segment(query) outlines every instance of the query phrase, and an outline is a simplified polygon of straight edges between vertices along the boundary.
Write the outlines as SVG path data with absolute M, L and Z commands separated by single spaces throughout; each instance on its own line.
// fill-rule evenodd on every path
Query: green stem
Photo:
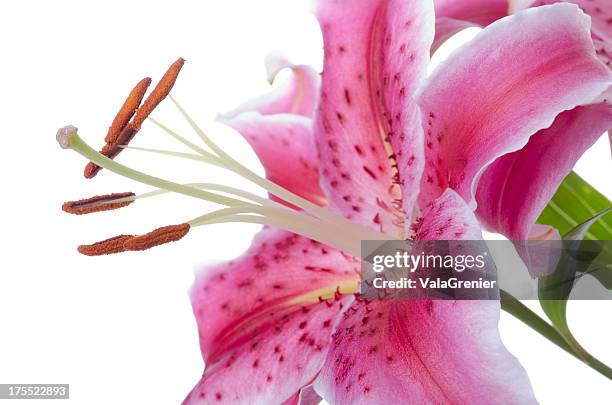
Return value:
M 502 290 L 500 291 L 501 305 L 502 309 L 515 317 L 559 347 L 583 362 L 590 367 L 608 378 L 612 380 L 612 369 L 597 359 L 591 356 L 586 360 L 581 357 L 579 353 L 576 353 L 556 329 L 513 296 Z

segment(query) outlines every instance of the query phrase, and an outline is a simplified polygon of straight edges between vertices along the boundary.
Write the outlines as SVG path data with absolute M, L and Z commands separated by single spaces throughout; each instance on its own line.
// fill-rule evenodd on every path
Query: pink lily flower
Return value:
M 611 83 L 611 75 L 597 59 L 590 43 L 588 19 L 574 6 L 562 5 L 524 12 L 494 24 L 450 58 L 426 82 L 424 76 L 433 37 L 433 12 L 427 2 L 383 1 L 319 1 L 316 13 L 324 34 L 325 62 L 318 106 L 312 122 L 308 118 L 317 100 L 311 97 L 316 81 L 308 67 L 285 64 L 295 72 L 291 84 L 281 93 L 243 105 L 221 119 L 242 134 L 255 149 L 269 177 L 292 192 L 332 209 L 357 223 L 395 237 L 425 239 L 481 239 L 480 227 L 470 208 L 475 206 L 474 188 L 481 171 L 497 157 L 524 146 L 531 135 L 548 126 L 559 114 L 598 97 Z M 315 390 L 331 403 L 532 403 L 536 402 L 523 369 L 502 345 L 497 330 L 499 302 L 366 302 L 349 296 L 358 281 L 359 262 L 349 255 L 294 234 L 268 229 L 260 233 L 247 253 L 235 261 L 202 272 L 191 292 L 207 371 L 185 403 L 299 403 L 300 390 L 314 383 Z
M 612 127 L 612 93 L 609 91 L 586 100 L 576 108 L 560 113 L 552 125 L 532 136 L 526 146 L 519 150 L 499 158 L 484 171 L 479 181 L 476 196 L 478 207 L 476 212 L 479 219 L 489 230 L 501 233 L 513 240 L 537 239 L 544 235 L 548 238 L 558 238 L 557 231 L 533 226 L 536 220 L 562 181 L 585 151 L 595 143 L 600 136 Z M 509 13 L 515 13 L 525 9 L 559 3 L 559 0 L 502 0 L 486 1 L 470 0 L 466 1 L 436 0 L 436 47 L 453 34 L 464 28 L 471 26 L 484 27 Z M 607 0 L 571 0 L 591 17 L 591 36 L 597 55 L 606 66 L 612 69 L 612 8 Z
M 574 5 L 562 4 L 529 9 L 492 23 L 425 78 L 435 31 L 434 7 L 432 1 L 402 0 L 332 0 L 317 2 L 316 13 L 324 36 L 325 58 L 321 84 L 313 70 L 277 59 L 269 60 L 271 78 L 283 66 L 293 69 L 292 81 L 275 93 L 249 102 L 220 118 L 247 138 L 262 161 L 269 181 L 259 179 L 211 142 L 184 111 L 180 110 L 215 155 L 202 151 L 201 158 L 227 168 L 265 187 L 277 202 L 264 201 L 244 192 L 216 185 L 185 186 L 148 176 L 96 155 L 69 126 L 57 133 L 61 147 L 74 149 L 99 166 L 151 185 L 230 206 L 225 209 L 176 226 L 161 228 L 142 237 L 125 235 L 85 247 L 82 251 L 97 254 L 143 249 L 182 238 L 194 226 L 220 222 L 254 222 L 268 225 L 255 238 L 249 250 L 239 259 L 203 270 L 197 277 L 191 293 L 206 369 L 184 404 L 313 404 L 321 396 L 331 404 L 413 403 L 536 404 L 526 372 L 502 344 L 497 327 L 501 305 L 496 301 L 365 301 L 359 297 L 360 263 L 358 258 L 361 239 L 481 240 L 481 227 L 474 213 L 478 201 L 477 187 L 485 169 L 501 156 L 521 149 L 566 111 L 579 108 L 600 96 L 612 83 L 612 74 L 597 58 L 590 37 L 589 19 Z M 97 198 L 111 210 L 135 201 L 129 196 Z M 93 212 L 97 207 L 92 199 L 66 205 L 66 210 Z M 255 201 L 255 206 L 202 190 L 220 191 Z

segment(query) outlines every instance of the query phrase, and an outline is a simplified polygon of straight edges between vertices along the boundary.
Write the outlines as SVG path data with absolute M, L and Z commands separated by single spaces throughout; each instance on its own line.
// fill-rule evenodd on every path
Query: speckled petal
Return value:
M 482 233 L 478 222 L 471 209 L 467 206 L 465 201 L 452 189 L 448 189 L 439 197 L 430 203 L 424 208 L 422 216 L 414 225 L 414 240 L 455 240 L 459 239 L 470 240 L 478 240 L 482 239 Z
M 319 166 L 312 136 L 312 124 L 310 119 L 295 114 L 285 114 L 263 115 L 256 112 L 246 112 L 232 118 L 223 119 L 222 122 L 238 131 L 247 141 L 256 153 L 264 168 L 268 179 L 292 192 L 320 205 L 326 205 L 326 199 L 319 185 Z M 279 200 L 272 195 L 272 199 Z
M 333 343 L 320 375 L 315 384 L 318 390 L 329 403 L 336 405 L 403 404 L 425 405 L 434 404 L 474 404 L 478 405 L 513 404 L 537 404 L 526 374 L 517 360 L 503 347 L 497 327 L 499 318 L 500 306 L 498 301 L 378 301 L 368 303 L 358 300 L 346 311 L 333 336 Z
M 403 209 L 410 218 L 416 196 L 423 166 L 422 131 L 419 114 L 412 97 L 415 90 L 424 76 L 434 29 L 433 7 L 430 1 L 402 0 L 334 0 L 316 2 L 316 14 L 323 33 L 325 57 L 319 106 L 316 114 L 314 133 L 320 157 L 322 185 L 330 200 L 331 207 L 341 212 L 348 218 L 367 226 L 393 234 L 401 232 L 403 228 Z
M 191 292 L 193 308 L 199 328 L 200 344 L 206 367 L 202 379 L 185 400 L 185 404 L 262 404 L 281 403 L 291 397 L 315 378 L 324 360 L 334 322 L 342 307 L 352 300 L 352 296 L 334 294 L 335 289 L 357 284 L 359 267 L 357 260 L 328 247 L 294 234 L 273 229 L 266 229 L 258 234 L 251 247 L 243 256 L 231 262 L 211 267 L 199 273 Z M 324 291 L 332 297 L 322 301 L 317 298 Z
M 316 390 L 330 403 L 335 405 L 382 404 L 413 404 L 417 405 L 436 404 L 536 404 L 527 375 L 517 360 L 505 349 L 498 332 L 500 305 L 498 301 L 368 301 L 357 300 L 344 312 L 333 336 L 333 341 L 324 365 L 315 383 Z M 448 190 L 425 210 L 421 225 L 420 237 L 424 239 L 480 239 L 480 228 L 473 214 L 461 197 L 452 190 Z

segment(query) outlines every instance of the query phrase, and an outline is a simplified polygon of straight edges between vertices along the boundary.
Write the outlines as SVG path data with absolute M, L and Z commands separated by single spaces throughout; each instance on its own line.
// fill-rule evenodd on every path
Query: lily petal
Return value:
M 305 65 L 294 65 L 282 55 L 273 52 L 266 59 L 266 68 L 268 79 L 271 83 L 278 73 L 285 68 L 291 69 L 292 75 L 290 79 L 282 85 L 266 94 L 246 102 L 219 117 L 223 119 L 229 119 L 247 111 L 255 111 L 265 115 L 288 113 L 311 117 L 316 105 L 320 81 L 319 75 L 312 67 Z
M 445 188 L 450 187 L 457 191 L 471 206 L 475 207 L 474 193 L 479 175 L 495 158 L 523 147 L 532 134 L 551 125 L 555 117 L 561 112 L 592 101 L 612 84 L 612 73 L 596 58 L 589 32 L 589 18 L 574 5 L 565 2 L 553 5 L 531 8 L 491 24 L 465 46 L 455 51 L 429 78 L 418 100 L 427 120 L 426 133 L 426 168 L 421 184 L 420 203 L 424 204 L 436 198 Z
M 453 189 L 447 189 L 442 195 L 432 202 L 424 209 L 422 217 L 415 223 L 414 230 L 414 240 L 455 240 L 459 239 L 470 240 L 478 240 L 482 239 L 482 233 L 478 221 L 463 199 Z
M 536 402 L 526 374 L 520 363 L 503 347 L 497 327 L 500 309 L 499 301 L 368 301 L 357 300 L 344 312 L 333 336 L 333 341 L 321 373 L 315 382 L 316 389 L 329 402 L 335 404 L 409 403 L 414 404 L 468 403 L 473 404 L 532 404 Z M 447 190 L 440 198 L 429 206 L 421 223 L 422 236 L 433 239 L 480 239 L 478 224 L 473 214 L 461 197 L 451 190 Z M 457 229 L 463 230 L 460 236 L 455 235 Z
M 593 41 L 596 51 L 598 57 L 608 68 L 612 69 L 612 41 L 605 41 L 601 38 L 594 34 L 592 36 Z
M 320 158 L 322 185 L 330 200 L 330 205 L 348 218 L 367 226 L 394 234 L 402 231 L 403 220 L 402 207 L 410 216 L 423 166 L 422 133 L 419 116 L 412 95 L 424 74 L 429 57 L 429 48 L 433 38 L 434 20 L 432 6 L 429 1 L 403 0 L 336 0 L 317 2 L 316 14 L 323 32 L 325 59 L 320 100 L 315 120 L 314 133 Z M 398 184 L 404 185 L 403 203 Z
M 508 13 L 508 0 L 435 0 L 436 29 L 434 42 L 432 46 L 432 53 L 445 41 L 453 35 L 466 28 L 474 26 L 479 27 L 484 27 L 501 18 L 505 17 Z
M 538 224 L 534 224 L 531 229 L 528 239 L 532 241 L 540 241 L 561 240 L 561 236 L 556 228 L 548 225 Z
M 315 383 L 318 390 L 328 402 L 335 404 L 468 404 L 537 404 L 524 369 L 503 345 L 497 329 L 500 307 L 499 301 L 381 301 L 368 303 L 361 301 L 353 304 L 344 314 L 333 337 L 333 343 L 319 377 Z
M 319 405 L 322 399 L 316 392 L 311 385 L 303 388 L 298 392 L 291 398 L 283 403 L 282 405 Z
M 610 6 L 610 2 L 606 0 L 572 0 L 572 2 L 580 6 L 592 19 L 592 32 L 608 44 L 612 44 L 612 9 Z
M 311 240 L 284 231 L 265 229 L 256 236 L 250 250 L 237 260 L 210 268 L 199 274 L 192 290 L 192 302 L 199 330 L 201 350 L 206 364 L 204 376 L 185 401 L 186 404 L 214 403 L 241 403 L 260 404 L 281 403 L 314 380 L 323 362 L 335 319 L 340 311 L 352 298 L 335 293 L 350 284 L 354 289 L 359 279 L 359 264 L 355 259 Z M 316 298 L 325 292 L 332 297 L 323 301 Z
M 486 169 L 479 181 L 476 197 L 478 203 L 477 214 L 482 223 L 490 230 L 501 233 L 513 240 L 523 240 L 527 239 L 537 218 L 553 196 L 562 181 L 585 151 L 603 134 L 612 126 L 612 103 L 606 102 L 574 108 L 559 115 L 551 127 L 540 131 L 530 139 L 526 146 L 520 150 L 500 157 Z
M 609 1 L 605 0 L 572 0 L 566 2 L 578 5 L 585 13 L 591 16 L 592 20 L 592 32 L 603 40 L 609 43 L 612 42 L 612 12 Z M 538 6 L 554 4 L 564 0 L 509 0 L 510 8 L 510 12 L 516 12 L 529 7 L 538 7 Z
M 530 274 L 534 277 L 539 277 L 550 274 L 556 268 L 561 257 L 562 245 L 562 239 L 560 234 L 556 228 L 547 225 L 535 224 L 532 227 L 527 241 L 514 241 L 514 245 L 516 250 L 527 267 Z
M 318 405 L 322 399 L 314 389 L 311 385 L 302 389 L 300 395 L 300 400 L 299 405 Z
M 312 135 L 312 122 L 308 118 L 292 114 L 285 114 L 263 115 L 256 112 L 246 112 L 232 118 L 222 119 L 222 122 L 238 131 L 252 147 L 264 167 L 268 179 L 290 191 L 320 205 L 326 205 L 326 198 L 319 185 L 319 167 Z M 271 196 L 272 199 L 279 201 L 275 196 Z
M 612 8 L 607 0 L 572 0 L 571 3 L 577 4 L 586 13 L 591 17 L 592 24 L 591 29 L 592 37 L 598 57 L 612 70 Z M 510 0 L 510 12 L 513 13 L 529 7 L 535 7 L 559 2 L 559 0 Z

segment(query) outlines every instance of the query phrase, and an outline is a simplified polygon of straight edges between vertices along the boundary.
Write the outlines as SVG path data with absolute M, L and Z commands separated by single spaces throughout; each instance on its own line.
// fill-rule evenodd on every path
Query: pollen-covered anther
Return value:
M 93 244 L 87 245 L 80 245 L 77 250 L 83 255 L 92 256 L 96 256 L 105 255 L 123 252 L 125 251 L 124 243 L 134 237 L 134 235 L 119 235 Z
M 126 251 L 140 251 L 149 249 L 156 246 L 180 240 L 189 232 L 191 226 L 187 223 L 182 224 L 166 226 L 154 230 L 148 233 L 138 236 L 126 240 L 123 246 Z
M 168 96 L 177 79 L 179 73 L 183 66 L 185 61 L 183 58 L 179 58 L 171 65 L 142 105 L 138 110 L 133 120 L 133 124 L 137 132 L 138 131 L 143 122 L 157 106 L 162 101 Z
M 150 94 L 140 106 L 140 104 L 151 82 L 151 78 L 146 78 L 140 81 L 132 90 L 114 119 L 105 138 L 106 143 L 100 151 L 101 154 L 113 160 L 123 149 L 122 147 L 128 145 L 140 129 L 143 122 L 157 106 L 162 101 L 167 97 L 171 90 L 185 61 L 183 58 L 180 58 L 172 64 Z M 102 168 L 93 162 L 89 162 L 84 171 L 84 176 L 89 179 L 94 178 Z
M 132 90 L 114 119 L 109 129 L 105 138 L 105 142 L 111 144 L 116 143 L 117 139 L 121 133 L 123 129 L 129 122 L 136 112 L 142 101 L 146 92 L 152 81 L 152 79 L 148 77 L 141 80 Z
M 96 196 L 75 201 L 67 201 L 62 206 L 62 210 L 68 213 L 78 215 L 90 214 L 91 213 L 118 209 L 129 205 L 134 202 L 135 193 L 130 192 L 126 192 L 122 193 L 116 193 Z

